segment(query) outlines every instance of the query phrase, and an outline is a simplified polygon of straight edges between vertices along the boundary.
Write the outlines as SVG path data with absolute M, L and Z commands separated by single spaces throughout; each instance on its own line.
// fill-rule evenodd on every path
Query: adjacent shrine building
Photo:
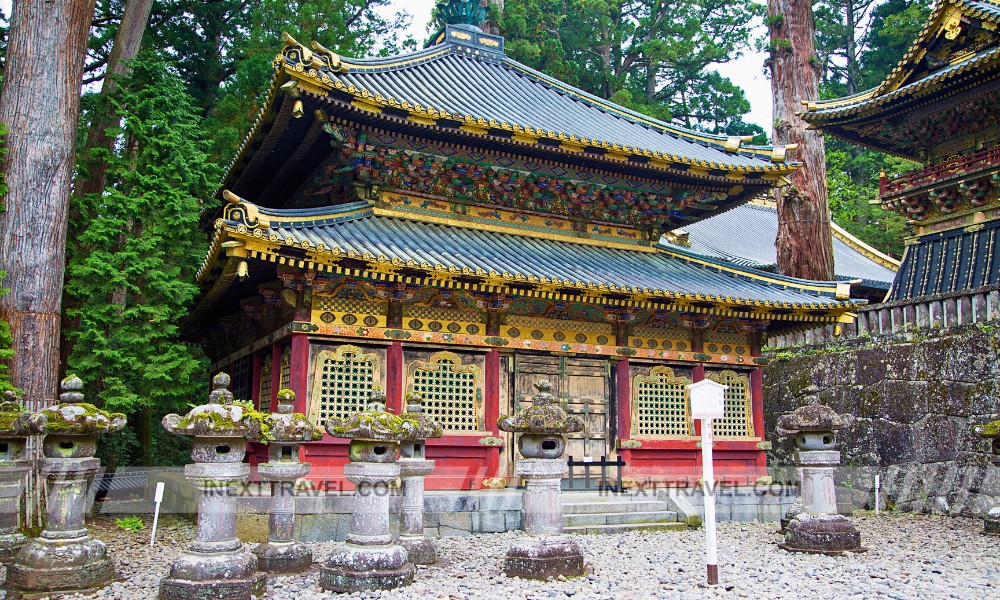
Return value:
M 212 217 L 210 250 L 197 277 L 203 291 L 187 326 L 213 357 L 213 369 L 231 371 L 236 395 L 268 408 L 281 387 L 295 390 L 298 410 L 319 421 L 359 410 L 372 386 L 386 390 L 390 410 L 399 410 L 407 393 L 421 393 L 429 413 L 445 425 L 445 438 L 427 441 L 426 455 L 438 463 L 428 487 L 462 489 L 507 486 L 518 458 L 512 438 L 497 429 L 497 418 L 530 401 L 533 382 L 545 377 L 587 428 L 570 440 L 568 454 L 578 460 L 623 457 L 629 479 L 694 483 L 700 475 L 700 455 L 684 385 L 707 377 L 729 386 L 716 452 L 720 480 L 745 484 L 766 477 L 760 351 L 768 334 L 851 320 L 848 283 L 794 280 L 658 244 L 661 234 L 734 208 L 780 184 L 795 167 L 782 148 L 749 147 L 744 140 L 692 132 L 636 113 L 563 84 L 504 56 L 504 40 L 462 23 L 446 25 L 432 45 L 411 54 L 377 59 L 348 59 L 286 36 L 264 108 L 223 182 L 224 209 Z M 304 448 L 315 478 L 341 481 L 347 441 L 328 438 Z
M 899 64 L 879 86 L 866 92 L 831 101 L 810 102 L 802 117 L 814 127 L 849 141 L 923 163 L 923 168 L 893 178 L 881 177 L 880 192 L 882 206 L 906 217 L 912 229 L 901 266 L 886 299 L 891 301 L 1000 284 L 1000 248 L 996 240 L 1000 227 L 1000 14 L 1000 3 L 995 0 L 939 0 L 925 29 Z

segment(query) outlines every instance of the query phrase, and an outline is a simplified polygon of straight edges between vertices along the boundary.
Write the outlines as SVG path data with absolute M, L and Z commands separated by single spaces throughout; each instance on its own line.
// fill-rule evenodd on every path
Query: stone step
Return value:
M 664 532 L 671 531 L 682 531 L 687 530 L 687 524 L 676 522 L 663 522 L 661 523 L 642 523 L 607 525 L 596 525 L 569 527 L 564 528 L 564 533 L 575 534 L 603 534 L 618 533 L 630 531 Z
M 616 525 L 673 522 L 677 522 L 677 513 L 669 511 L 657 511 L 653 512 L 626 512 L 583 514 L 569 514 L 563 516 L 563 523 L 565 527 L 586 527 L 598 525 Z
M 562 502 L 563 515 L 576 514 L 642 512 L 663 512 L 668 511 L 672 508 L 667 502 L 653 501 L 628 501 L 606 502 Z

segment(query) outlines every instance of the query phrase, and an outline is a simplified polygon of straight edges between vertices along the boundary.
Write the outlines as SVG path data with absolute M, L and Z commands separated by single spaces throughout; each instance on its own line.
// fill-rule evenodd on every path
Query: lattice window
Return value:
M 263 359 L 261 364 L 258 394 L 258 409 L 264 411 L 270 411 L 272 388 L 272 359 L 270 355 L 266 355 Z
M 649 375 L 637 375 L 633 381 L 633 436 L 642 437 L 688 436 L 694 434 L 691 422 L 689 394 L 686 385 L 691 383 L 690 378 L 675 376 L 673 370 L 667 367 L 657 366 L 652 368 Z
M 232 386 L 231 388 L 235 398 L 239 400 L 249 400 L 251 396 L 252 384 L 251 375 L 253 356 L 246 356 L 235 361 L 231 375 Z
M 731 370 L 727 370 L 710 374 L 707 378 L 729 387 L 725 390 L 724 403 L 724 418 L 713 420 L 713 429 L 715 434 L 720 437 L 754 437 L 750 383 L 748 377 Z
M 317 353 L 314 366 L 314 382 L 311 398 L 310 417 L 315 423 L 322 424 L 332 417 L 344 418 L 365 408 L 371 391 L 377 387 L 381 387 L 381 361 L 376 353 L 365 353 L 363 349 L 352 345 L 342 345 L 334 349 L 323 349 Z
M 484 430 L 481 371 L 476 364 L 463 364 L 459 356 L 450 352 L 438 352 L 429 357 L 426 361 L 416 361 L 408 366 L 409 378 L 409 390 L 420 393 L 424 401 L 424 411 L 441 424 L 446 432 L 455 433 L 475 432 Z
M 286 346 L 283 351 L 280 359 L 279 368 L 279 389 L 290 389 L 290 357 L 291 351 L 290 346 Z

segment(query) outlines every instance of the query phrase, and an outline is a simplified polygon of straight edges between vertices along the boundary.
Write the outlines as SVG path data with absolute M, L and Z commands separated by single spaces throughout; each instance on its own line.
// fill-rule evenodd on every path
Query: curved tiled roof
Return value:
M 670 243 L 664 238 L 661 243 L 672 248 L 681 248 L 688 251 L 725 260 L 737 265 L 758 269 L 771 270 L 775 268 L 777 259 L 774 242 L 778 229 L 777 210 L 772 206 L 753 203 L 741 206 L 705 220 L 684 227 L 691 246 L 680 246 Z M 865 252 L 876 252 L 869 248 L 859 246 L 859 242 L 835 230 L 833 238 L 833 246 L 835 261 L 835 272 L 838 278 L 851 279 L 861 278 L 867 286 L 888 290 L 895 276 L 895 271 L 865 255 Z
M 870 114 L 889 104 L 903 99 L 920 97 L 943 84 L 985 64 L 996 62 L 1000 55 L 1000 48 L 992 47 L 970 55 L 957 62 L 911 81 L 907 81 L 917 66 L 923 55 L 939 34 L 948 15 L 948 9 L 952 7 L 967 16 L 1000 25 L 1000 3 L 996 0 L 939 0 L 925 27 L 906 54 L 882 83 L 872 89 L 842 98 L 810 102 L 802 117 L 808 122 L 821 125 L 830 121 L 862 114 Z
M 312 73 L 315 81 L 337 92 L 346 93 L 363 105 L 407 111 L 431 120 L 443 118 L 463 123 L 534 135 L 556 143 L 569 142 L 708 168 L 746 172 L 792 171 L 797 163 L 785 163 L 783 157 L 772 163 L 771 147 L 743 146 L 740 138 L 698 132 L 655 119 L 597 97 L 545 75 L 503 55 L 502 38 L 486 35 L 477 29 L 457 31 L 450 25 L 444 42 L 413 53 L 378 59 L 341 59 L 329 52 L 321 58 L 286 36 L 286 49 L 277 61 L 293 71 Z M 487 40 L 497 49 L 455 42 L 457 36 Z
M 541 281 L 575 288 L 644 293 L 655 296 L 684 297 L 726 300 L 737 304 L 766 303 L 771 306 L 791 306 L 832 309 L 849 307 L 852 303 L 836 300 L 832 282 L 812 282 L 741 268 L 676 249 L 623 248 L 450 225 L 380 215 L 358 203 L 344 208 L 294 210 L 258 209 L 267 220 L 267 228 L 252 237 L 272 240 L 281 246 L 306 249 L 356 259 L 422 269 L 430 272 L 465 273 L 512 281 Z M 237 229 L 241 224 L 224 222 Z

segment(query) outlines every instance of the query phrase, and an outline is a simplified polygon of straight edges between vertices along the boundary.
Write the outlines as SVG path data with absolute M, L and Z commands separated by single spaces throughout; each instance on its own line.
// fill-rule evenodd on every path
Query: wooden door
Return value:
M 552 393 L 563 401 L 568 412 L 579 417 L 585 423 L 584 431 L 568 435 L 566 457 L 572 456 L 578 461 L 588 457 L 598 462 L 603 455 L 611 459 L 612 451 L 609 442 L 609 364 L 607 360 L 573 358 L 573 357 L 518 354 L 515 358 L 513 394 L 511 400 L 511 411 L 530 406 L 535 390 L 533 384 L 542 379 L 548 379 L 553 385 Z M 516 449 L 515 439 L 509 457 L 512 462 L 521 458 Z

